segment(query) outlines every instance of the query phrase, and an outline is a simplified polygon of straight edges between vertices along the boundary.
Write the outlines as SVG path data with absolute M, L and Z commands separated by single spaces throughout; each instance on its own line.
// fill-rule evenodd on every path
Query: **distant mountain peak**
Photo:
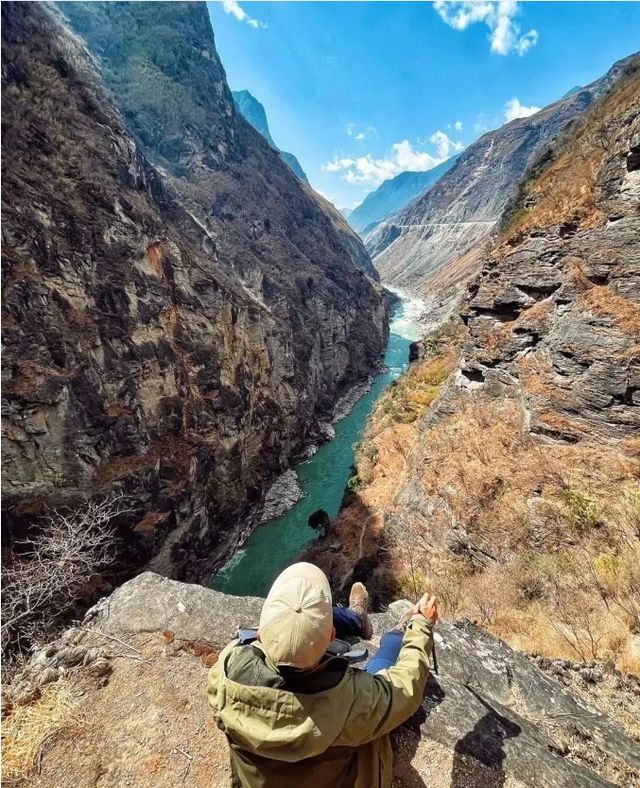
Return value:
M 427 171 L 404 171 L 392 178 L 386 180 L 375 190 L 367 195 L 363 202 L 349 213 L 349 222 L 356 231 L 363 234 L 374 229 L 379 223 L 405 208 L 411 201 L 422 194 L 439 180 L 456 162 L 460 154 L 456 155 Z
M 249 91 L 245 89 L 237 91 L 232 91 L 234 102 L 241 115 L 280 153 L 281 157 L 298 178 L 308 183 L 306 175 L 295 155 L 280 149 L 272 138 L 265 109 L 261 102 Z

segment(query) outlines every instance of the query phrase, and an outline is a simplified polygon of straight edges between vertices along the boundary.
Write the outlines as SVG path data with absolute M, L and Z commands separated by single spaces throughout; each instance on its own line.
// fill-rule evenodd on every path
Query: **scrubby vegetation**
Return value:
M 587 660 L 611 660 L 627 671 L 640 670 L 636 643 L 640 637 L 640 487 L 637 481 L 640 465 L 637 451 L 627 454 L 604 444 L 548 444 L 527 433 L 524 414 L 517 402 L 482 399 L 471 402 L 427 429 L 415 479 L 430 500 L 428 512 L 404 498 L 386 501 L 386 508 L 398 515 L 387 517 L 379 545 L 393 571 L 378 571 L 377 581 L 385 585 L 385 595 L 413 598 L 419 588 L 430 587 L 440 596 L 446 616 L 470 617 L 519 648 L 548 656 Z
M 357 472 L 349 481 L 349 490 L 356 491 L 372 482 L 374 478 L 374 470 L 379 458 L 378 442 L 384 442 L 383 433 L 399 424 L 409 425 L 419 422 L 440 394 L 457 361 L 462 331 L 462 325 L 452 321 L 433 334 L 421 344 L 421 360 L 411 365 L 405 373 L 391 383 L 380 399 L 369 421 L 365 436 L 356 447 L 356 458 Z
M 46 641 L 66 619 L 76 604 L 92 595 L 100 578 L 100 573 L 108 568 L 115 558 L 116 546 L 112 524 L 115 517 L 124 512 L 124 507 L 113 497 L 99 502 L 87 501 L 81 509 L 70 513 L 53 512 L 45 518 L 36 533 L 18 542 L 2 556 L 2 656 L 5 682 L 34 647 Z
M 595 197 L 597 173 L 605 157 L 626 146 L 626 140 L 615 120 L 634 110 L 640 88 L 640 58 L 635 58 L 626 65 L 623 75 L 613 88 L 609 89 L 580 119 L 574 121 L 546 147 L 540 152 L 504 209 L 499 228 L 502 235 L 512 237 L 535 226 L 544 227 L 564 221 L 584 224 L 601 221 L 602 217 L 597 209 Z
M 544 442 L 527 432 L 524 412 L 516 400 L 499 401 L 479 398 L 428 427 L 416 446 L 423 424 L 403 422 L 401 410 L 379 409 L 376 436 L 370 434 L 358 454 L 359 494 L 342 515 L 337 528 L 347 549 L 350 543 L 346 533 L 367 518 L 368 526 L 361 531 L 358 569 L 370 583 L 370 590 L 378 605 L 398 597 L 413 599 L 422 588 L 429 587 L 440 597 L 445 617 L 469 617 L 517 648 L 549 657 L 613 662 L 625 672 L 640 672 L 640 451 L 632 441 L 619 447 L 596 441 L 565 444 Z M 420 386 L 423 378 L 415 372 L 402 383 L 403 401 L 411 401 L 411 379 Z M 367 547 L 376 546 L 378 560 L 364 561 L 363 536 Z

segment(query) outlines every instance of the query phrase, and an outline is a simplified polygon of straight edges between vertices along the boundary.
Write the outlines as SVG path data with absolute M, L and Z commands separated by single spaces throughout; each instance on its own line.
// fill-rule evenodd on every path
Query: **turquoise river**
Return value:
M 337 516 L 354 461 L 354 445 L 359 439 L 378 398 L 391 381 L 398 377 L 408 364 L 409 345 L 420 336 L 419 317 L 423 310 L 423 302 L 414 299 L 404 298 L 396 308 L 390 327 L 390 334 L 385 357 L 385 368 L 375 376 L 371 389 L 355 405 L 349 414 L 334 425 L 336 434 L 333 440 L 322 445 L 311 459 L 300 463 L 295 467 L 304 496 L 283 515 L 257 527 L 243 546 L 211 580 L 210 587 L 228 594 L 265 596 L 276 575 L 318 537 L 318 532 L 307 525 L 309 515 L 322 508 L 333 518 Z

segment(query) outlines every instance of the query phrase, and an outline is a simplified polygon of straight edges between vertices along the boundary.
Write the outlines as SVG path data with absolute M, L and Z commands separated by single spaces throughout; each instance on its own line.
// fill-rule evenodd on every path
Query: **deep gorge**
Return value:
M 304 495 L 292 508 L 276 519 L 258 526 L 235 554 L 211 579 L 211 588 L 227 593 L 241 595 L 264 596 L 277 573 L 298 556 L 319 537 L 318 531 L 308 525 L 309 516 L 322 509 L 333 519 L 338 515 L 345 490 L 351 474 L 354 461 L 354 446 L 360 438 L 376 402 L 386 387 L 408 367 L 410 344 L 421 338 L 421 328 L 418 318 L 422 315 L 423 301 L 404 295 L 392 318 L 383 369 L 374 376 L 370 390 L 356 402 L 350 412 L 335 424 L 335 438 L 321 445 L 313 457 L 300 463 L 296 468 Z M 341 550 L 338 544 L 332 549 Z
M 236 111 L 215 46 L 206 6 L 198 3 L 76 3 L 69 5 L 9 4 L 3 7 L 3 162 L 3 230 L 3 543 L 10 544 L 49 510 L 80 508 L 84 496 L 121 495 L 129 512 L 117 522 L 122 555 L 117 567 L 124 578 L 148 564 L 165 575 L 201 581 L 237 537 L 240 524 L 257 517 L 266 487 L 300 454 L 341 395 L 369 376 L 381 359 L 388 331 L 388 308 L 363 245 L 338 212 L 293 174 L 277 153 Z

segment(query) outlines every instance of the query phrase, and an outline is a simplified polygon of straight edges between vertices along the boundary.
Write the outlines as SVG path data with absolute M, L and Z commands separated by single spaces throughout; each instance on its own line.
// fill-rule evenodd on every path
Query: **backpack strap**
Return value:
M 347 660 L 348 664 L 354 664 L 364 661 L 368 658 L 368 649 L 352 649 L 350 644 L 345 640 L 333 639 L 325 652 L 328 657 L 341 657 Z M 237 633 L 238 645 L 243 646 L 257 642 L 258 633 L 258 629 L 240 629 Z

